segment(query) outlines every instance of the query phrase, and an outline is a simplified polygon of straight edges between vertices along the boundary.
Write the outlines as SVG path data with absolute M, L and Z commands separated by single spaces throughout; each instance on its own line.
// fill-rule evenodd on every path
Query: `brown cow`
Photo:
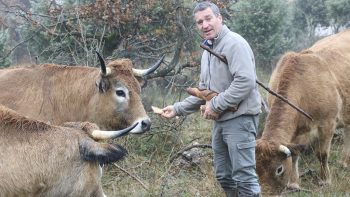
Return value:
M 263 193 L 268 194 L 278 194 L 287 186 L 298 189 L 299 187 L 298 160 L 301 145 L 312 145 L 316 155 L 320 162 L 320 184 L 331 184 L 331 178 L 328 163 L 331 141 L 336 127 L 343 127 L 345 135 L 342 163 L 345 167 L 350 165 L 350 132 L 349 128 L 350 122 L 350 102 L 346 102 L 350 99 L 350 29 L 325 38 L 317 42 L 310 48 L 299 53 L 290 52 L 284 55 L 280 60 L 271 76 L 269 85 L 271 89 L 284 96 L 290 101 L 303 109 L 313 117 L 313 122 L 281 100 L 270 95 L 268 99 L 270 111 L 267 117 L 262 136 L 257 142 L 256 154 L 257 166 L 257 171 L 261 184 Z
M 33 197 L 56 197 L 60 196 L 71 197 L 101 197 L 105 196 L 102 189 L 101 178 L 102 169 L 99 165 L 114 162 L 122 158 L 126 153 L 125 149 L 118 145 L 96 142 L 91 137 L 92 132 L 98 130 L 97 125 L 88 122 L 80 123 L 68 123 L 64 126 L 54 126 L 38 121 L 27 118 L 1 105 L 0 108 L 0 196 L 7 197 L 16 197 L 20 196 Z M 137 125 L 120 131 L 116 137 L 126 134 Z
M 137 122 L 141 123 L 130 133 L 141 133 L 150 129 L 151 122 L 145 111 L 141 101 L 140 94 L 141 89 L 138 79 L 154 71 L 161 63 L 163 58 L 157 62 L 154 66 L 146 70 L 138 70 L 133 68 L 132 62 L 128 59 L 120 59 L 112 61 L 106 66 L 102 58 L 99 56 L 101 63 L 101 72 L 99 69 L 85 66 L 68 66 L 51 64 L 35 65 L 2 69 L 0 71 L 0 104 L 4 105 L 20 113 L 37 120 L 49 122 L 56 125 L 62 124 L 64 122 L 77 122 L 86 121 L 96 123 L 101 129 L 110 130 L 117 130 L 134 124 Z M 96 138 L 104 138 L 109 136 L 101 136 L 96 133 Z

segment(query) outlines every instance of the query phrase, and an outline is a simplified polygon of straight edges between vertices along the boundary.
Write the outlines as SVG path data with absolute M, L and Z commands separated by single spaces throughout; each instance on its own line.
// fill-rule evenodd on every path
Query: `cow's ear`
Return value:
M 141 88 L 145 88 L 147 85 L 147 80 L 142 77 L 135 76 L 139 83 L 141 87 Z
M 306 145 L 298 144 L 290 144 L 286 145 L 289 149 L 291 152 L 292 156 L 297 156 L 306 151 L 307 147 Z
M 110 83 L 107 77 L 105 77 L 101 76 L 96 82 L 96 85 L 100 93 L 102 93 L 107 92 L 110 87 Z

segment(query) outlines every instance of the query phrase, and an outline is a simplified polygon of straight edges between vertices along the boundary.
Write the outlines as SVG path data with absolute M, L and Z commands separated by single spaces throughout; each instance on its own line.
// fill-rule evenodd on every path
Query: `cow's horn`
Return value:
M 137 123 L 133 125 L 124 129 L 116 131 L 110 131 L 96 130 L 92 131 L 91 135 L 93 139 L 98 140 L 110 139 L 117 138 L 123 136 L 127 134 L 139 124 Z
M 162 63 L 165 56 L 164 54 L 154 65 L 147 69 L 137 69 L 133 68 L 133 72 L 135 76 L 142 77 L 147 75 L 155 71 L 161 64 Z
M 279 146 L 279 151 L 285 154 L 286 154 L 287 157 L 290 157 L 291 156 L 291 152 L 286 146 L 282 145 Z
M 105 62 L 104 60 L 98 51 L 95 51 L 98 56 L 100 62 L 101 70 L 101 74 L 104 76 L 106 76 L 110 74 L 111 73 L 109 68 L 106 68 Z

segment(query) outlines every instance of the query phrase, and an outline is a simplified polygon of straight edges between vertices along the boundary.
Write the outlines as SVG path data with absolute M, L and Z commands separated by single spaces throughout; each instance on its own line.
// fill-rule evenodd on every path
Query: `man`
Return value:
M 193 13 L 198 30 L 201 32 L 206 44 L 215 51 L 226 56 L 228 65 L 221 61 L 215 56 L 206 51 L 202 53 L 199 89 L 208 89 L 219 93 L 205 107 L 204 113 L 202 114 L 204 118 L 214 120 L 212 132 L 212 145 L 214 154 L 214 166 L 216 177 L 224 190 L 227 197 L 237 197 L 260 196 L 260 188 L 256 172 L 255 151 L 255 141 L 258 122 L 258 117 L 261 107 L 261 98 L 257 89 L 256 80 L 255 62 L 253 53 L 247 41 L 239 35 L 229 30 L 227 26 L 223 24 L 223 19 L 217 6 L 210 2 L 204 1 L 197 4 Z M 204 101 L 194 96 L 190 96 L 182 101 L 166 107 L 162 109 L 162 117 L 171 118 L 177 115 L 187 115 L 196 111 L 204 104 Z M 238 108 L 237 111 L 227 110 L 229 108 Z

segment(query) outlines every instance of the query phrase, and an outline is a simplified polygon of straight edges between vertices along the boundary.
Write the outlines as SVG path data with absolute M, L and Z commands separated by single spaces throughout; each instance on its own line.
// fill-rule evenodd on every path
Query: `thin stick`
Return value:
M 137 177 L 133 175 L 129 172 L 124 169 L 115 163 L 112 164 L 114 165 L 119 169 L 127 174 L 140 183 L 143 187 L 145 189 L 148 191 L 148 187 Z
M 269 88 L 262 84 L 260 81 L 256 80 L 256 84 L 257 83 L 271 94 L 275 96 L 291 106 L 292 107 L 304 115 L 312 121 L 313 121 L 313 118 L 307 113 L 306 112 L 295 105 L 293 104 L 284 97 L 281 95 L 273 91 Z M 228 64 L 226 57 L 222 55 L 218 54 L 211 49 L 207 46 L 203 44 L 200 44 L 200 47 L 206 50 L 218 58 L 226 64 Z

